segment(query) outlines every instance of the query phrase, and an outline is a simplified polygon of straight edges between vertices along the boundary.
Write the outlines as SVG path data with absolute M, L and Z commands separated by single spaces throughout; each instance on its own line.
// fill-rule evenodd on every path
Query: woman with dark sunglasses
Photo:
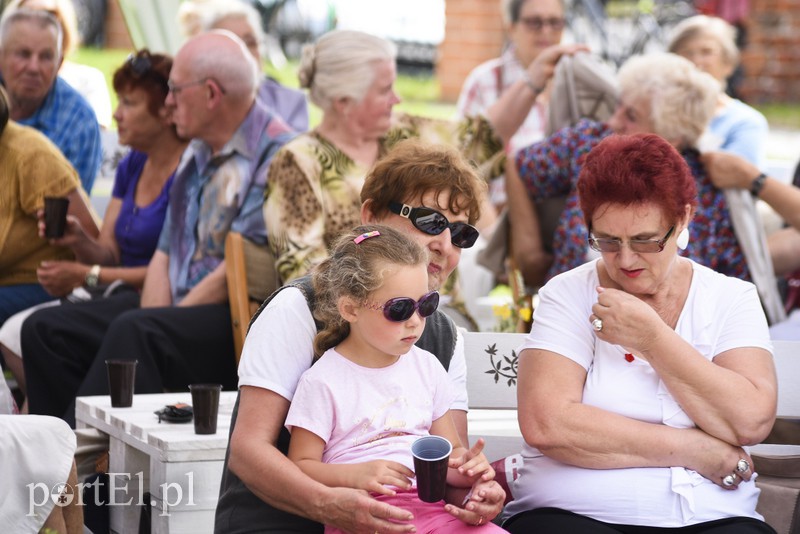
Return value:
M 419 532 L 478 532 L 503 531 L 490 522 L 494 517 L 479 516 L 474 527 L 461 522 L 444 508 L 454 506 L 443 501 L 423 502 L 417 492 L 411 448 L 416 439 L 430 435 L 444 436 L 452 445 L 446 482 L 453 487 L 470 488 L 477 480 L 491 481 L 495 474 L 482 452 L 484 442 L 479 439 L 471 449 L 462 444 L 450 413 L 453 395 L 447 374 L 433 354 L 414 346 L 424 331 L 426 320 L 438 307 L 438 292 L 428 290 L 427 253 L 419 244 L 388 226 L 368 225 L 343 234 L 333 248 L 329 257 L 313 269 L 312 280 L 317 298 L 316 316 L 325 326 L 315 336 L 316 363 L 301 376 L 285 423 L 291 434 L 288 456 L 305 473 L 322 484 L 334 487 L 348 487 L 368 491 L 378 500 L 414 512 L 412 523 Z M 338 528 L 326 527 L 326 534 L 344 532 Z
M 138 290 L 143 286 L 147 266 L 155 250 L 164 220 L 174 172 L 187 142 L 178 138 L 165 102 L 172 58 L 161 54 L 151 54 L 145 49 L 131 55 L 114 73 L 113 86 L 118 96 L 118 105 L 113 117 L 117 122 L 119 142 L 132 149 L 118 164 L 111 198 L 105 212 L 100 234 L 95 240 L 75 218 L 69 218 L 64 237 L 53 240 L 54 244 L 71 248 L 75 252 L 76 261 L 43 262 L 37 271 L 39 281 L 52 297 L 66 297 L 70 304 L 63 309 L 48 310 L 49 316 L 43 322 L 63 329 L 72 315 L 69 306 L 80 305 L 87 310 L 98 305 L 85 300 L 103 295 L 105 289 L 113 283 Z M 0 350 L 24 392 L 26 384 L 24 373 L 20 338 L 23 321 L 38 308 L 26 310 L 10 318 L 0 330 Z M 39 414 L 43 403 L 49 406 L 54 400 L 47 387 L 38 392 L 34 385 L 28 396 Z M 138 291 L 131 291 L 130 300 L 123 305 L 127 308 L 138 306 Z M 52 307 L 62 302 L 57 299 L 40 307 Z M 98 307 L 96 313 L 104 315 L 110 311 Z M 92 330 L 83 322 L 75 327 Z M 46 360 L 42 367 L 48 368 Z
M 252 525 L 259 525 L 260 532 L 322 532 L 322 522 L 347 531 L 397 534 L 410 531 L 412 525 L 393 522 L 409 518 L 405 510 L 376 501 L 358 490 L 323 486 L 303 473 L 286 457 L 289 438 L 284 422 L 301 374 L 310 368 L 314 359 L 314 336 L 323 325 L 314 318 L 317 300 L 309 276 L 304 276 L 275 292 L 254 318 L 242 351 L 239 368 L 240 401 L 231 423 L 232 433 L 216 513 L 215 531 L 232 534 L 252 531 Z M 487 188 L 470 163 L 454 148 L 430 145 L 414 139 L 400 142 L 372 169 L 361 190 L 361 224 L 378 224 L 393 227 L 426 249 L 427 292 L 441 289 L 457 265 L 463 249 L 453 245 L 450 225 L 470 224 L 480 217 L 480 201 Z M 424 331 L 415 344 L 433 354 L 447 371 L 454 397 L 449 409 L 461 443 L 468 444 L 466 370 L 463 338 L 449 317 L 438 310 L 427 318 Z M 469 492 L 462 488 L 451 488 L 445 500 L 453 505 L 445 510 L 464 524 L 477 524 L 481 517 L 495 517 L 502 507 L 505 494 L 496 481 L 478 481 Z M 402 317 L 412 307 L 428 312 L 425 306 L 412 306 L 404 299 L 386 313 L 391 317 Z M 427 218 L 416 219 L 416 215 L 435 212 L 440 223 L 433 227 L 426 226 Z M 411 207 L 405 215 L 390 211 L 394 202 Z M 386 300 L 371 304 L 382 307 Z
M 430 144 L 445 144 L 456 147 L 466 157 L 477 165 L 484 165 L 486 177 L 499 176 L 505 143 L 523 120 L 536 95 L 522 81 L 518 89 L 529 93 L 499 103 L 484 114 L 468 117 L 458 122 L 428 119 L 394 112 L 393 107 L 401 101 L 394 88 L 396 76 L 395 47 L 390 41 L 362 32 L 337 30 L 323 35 L 315 44 L 305 46 L 298 73 L 301 87 L 308 89 L 310 100 L 322 109 L 323 115 L 319 126 L 287 143 L 275 156 L 270 166 L 264 213 L 271 247 L 276 255 L 279 275 L 286 282 L 301 276 L 327 256 L 327 250 L 343 230 L 359 223 L 359 193 L 369 169 L 399 141 L 408 138 L 419 138 Z M 531 86 L 541 87 L 564 48 L 545 54 L 531 67 L 532 77 Z
M 514 487 L 514 500 L 506 506 L 504 528 L 513 533 L 559 534 L 564 532 L 629 533 L 775 533 L 755 509 L 760 491 L 755 485 L 753 461 L 743 445 L 760 443 L 771 430 L 776 415 L 777 385 L 766 318 L 753 284 L 718 273 L 678 253 L 690 243 L 689 227 L 698 206 L 696 181 L 679 151 L 653 133 L 606 137 L 587 155 L 577 183 L 580 205 L 589 233 L 588 243 L 601 257 L 554 277 L 540 291 L 532 328 L 518 358 L 519 423 L 526 442 L 522 451 L 524 463 Z

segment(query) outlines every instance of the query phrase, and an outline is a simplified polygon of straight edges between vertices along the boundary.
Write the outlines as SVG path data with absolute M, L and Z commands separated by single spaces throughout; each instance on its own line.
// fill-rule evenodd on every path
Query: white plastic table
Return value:
M 135 394 L 132 408 L 111 408 L 109 396 L 78 397 L 76 404 L 76 419 L 78 427 L 93 427 L 110 436 L 109 469 L 110 479 L 110 527 L 112 532 L 123 534 L 137 532 L 145 491 L 151 494 L 152 533 L 192 533 L 213 532 L 214 518 L 227 443 L 231 416 L 237 392 L 221 392 L 217 432 L 213 435 L 195 435 L 193 423 L 159 423 L 154 412 L 169 404 L 184 403 L 191 404 L 191 393 Z

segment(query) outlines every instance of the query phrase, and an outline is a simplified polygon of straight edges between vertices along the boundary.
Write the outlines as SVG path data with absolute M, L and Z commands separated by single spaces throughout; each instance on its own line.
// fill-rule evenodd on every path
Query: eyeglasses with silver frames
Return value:
M 633 239 L 626 241 L 631 251 L 638 253 L 660 253 L 665 247 L 666 243 L 675 230 L 674 224 L 662 239 Z M 588 241 L 591 248 L 596 251 L 606 253 L 615 253 L 620 251 L 624 242 L 623 240 L 616 238 L 598 238 L 590 235 Z

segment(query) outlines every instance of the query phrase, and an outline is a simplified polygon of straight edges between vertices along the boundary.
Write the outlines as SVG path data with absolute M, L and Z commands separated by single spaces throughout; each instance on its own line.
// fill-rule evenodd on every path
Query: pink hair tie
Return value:
M 353 240 L 355 244 L 359 244 L 365 240 L 374 237 L 379 236 L 381 235 L 379 231 L 375 230 L 376 231 L 372 231 L 364 233 L 358 236 Z

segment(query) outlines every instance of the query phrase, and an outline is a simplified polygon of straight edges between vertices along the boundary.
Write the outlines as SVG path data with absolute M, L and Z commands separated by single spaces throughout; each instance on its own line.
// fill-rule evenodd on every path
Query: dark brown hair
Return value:
M 159 109 L 163 106 L 169 90 L 167 83 L 172 65 L 172 57 L 163 54 L 151 53 L 145 48 L 130 56 L 115 72 L 113 78 L 113 88 L 117 93 L 134 89 L 141 89 L 147 94 L 148 102 L 148 109 L 152 115 L 158 116 Z M 149 67 L 144 68 L 149 63 Z
M 438 194 L 445 192 L 450 193 L 448 209 L 456 214 L 465 212 L 471 225 L 479 218 L 481 201 L 486 191 L 486 185 L 468 161 L 454 148 L 444 145 L 434 145 L 415 139 L 409 139 L 397 143 L 388 153 L 376 163 L 367 176 L 361 192 L 361 201 L 370 200 L 370 209 L 375 216 L 382 217 L 389 213 L 389 205 L 393 202 L 405 203 L 420 198 L 430 191 L 435 191 L 438 204 Z

